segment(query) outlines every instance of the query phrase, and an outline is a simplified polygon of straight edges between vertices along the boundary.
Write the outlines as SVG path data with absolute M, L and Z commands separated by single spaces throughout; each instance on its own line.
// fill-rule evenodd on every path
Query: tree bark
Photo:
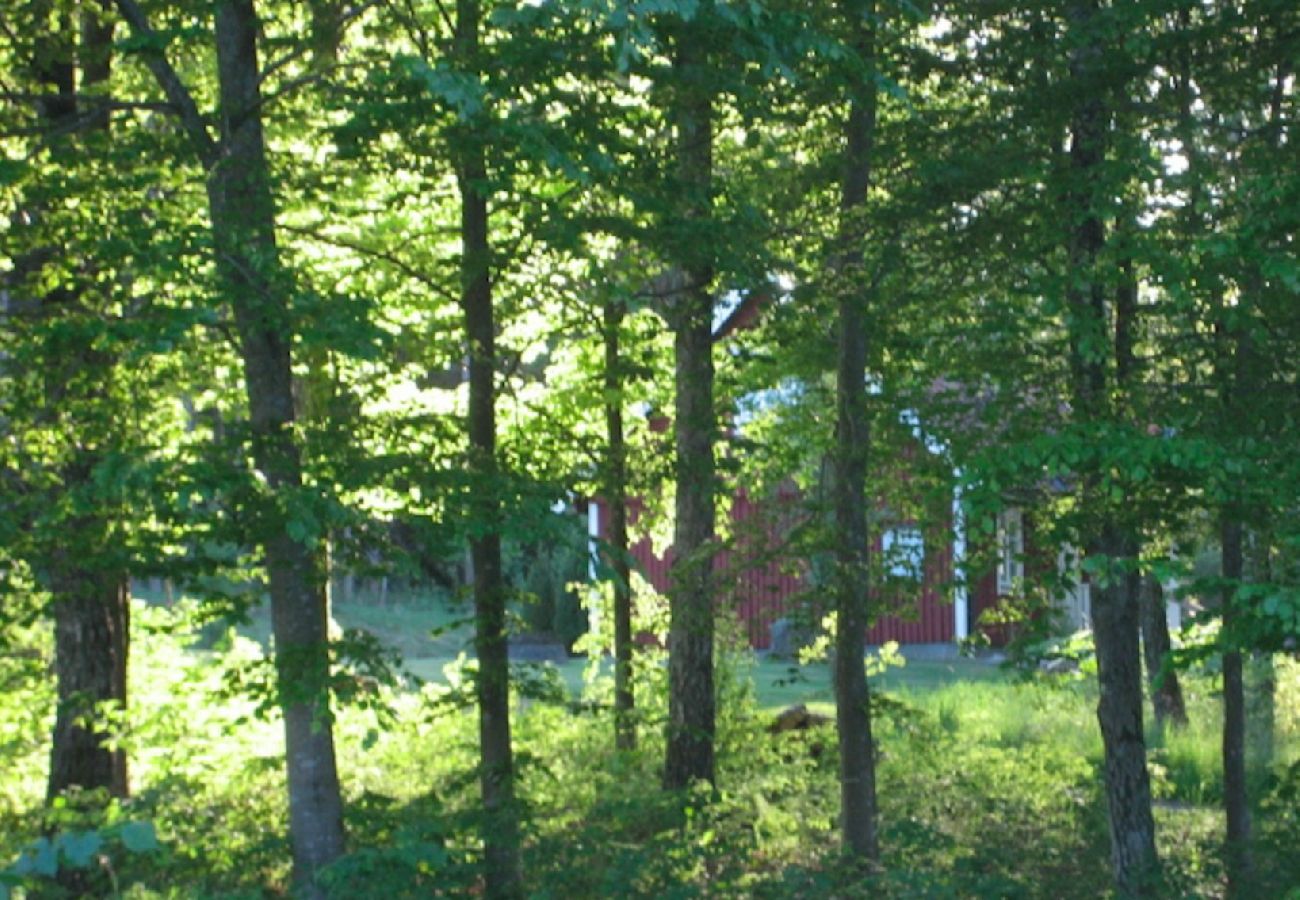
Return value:
M 1135 573 L 1114 574 L 1093 583 L 1092 612 L 1100 691 L 1098 715 L 1104 746 L 1104 767 L 1114 875 L 1118 892 L 1124 896 L 1141 896 L 1154 876 L 1157 864 L 1151 796 L 1144 735 L 1141 659 L 1138 636 L 1138 596 L 1141 578 Z M 1137 543 L 1120 533 L 1109 529 L 1087 549 L 1090 556 L 1121 560 L 1135 558 Z
M 861 263 L 865 240 L 862 223 L 872 171 L 872 157 L 877 105 L 874 77 L 874 3 L 845 2 L 852 39 L 865 73 L 850 86 L 850 108 L 845 126 L 846 146 L 841 184 L 839 236 L 831 280 L 838 295 L 838 338 L 835 509 L 836 533 L 836 602 L 837 620 L 834 680 L 839 746 L 842 844 L 845 854 L 875 864 L 879 859 L 875 762 L 869 691 L 865 670 L 865 635 L 869 622 L 869 555 L 867 473 L 870 445 L 867 384 L 866 280 Z
M 74 785 L 85 790 L 104 789 L 117 798 L 129 795 L 125 750 L 106 746 L 107 734 L 88 726 L 98 707 L 107 702 L 125 708 L 127 700 L 127 675 L 129 619 L 129 581 L 123 572 L 89 570 L 85 563 L 71 557 L 86 551 L 85 541 L 104 537 L 75 526 L 68 529 L 68 549 L 56 552 L 52 561 L 51 582 L 55 620 L 55 672 L 58 700 L 46 794 L 50 801 Z M 94 528 L 95 523 L 83 520 L 80 525 Z
M 506 620 L 506 595 L 501 556 L 501 512 L 495 428 L 495 331 L 492 289 L 485 138 L 471 123 L 459 137 L 457 180 L 461 203 L 461 293 L 469 356 L 468 456 L 470 469 L 477 481 L 472 506 L 475 522 L 470 543 L 476 623 L 475 646 L 479 664 L 477 684 L 480 740 L 480 785 L 487 825 L 484 833 L 486 890 L 490 897 L 515 897 L 523 893 L 519 854 L 519 826 L 515 790 L 509 699 L 510 680 Z M 467 71 L 479 71 L 481 4 L 476 0 L 458 0 L 455 51 L 458 65 Z
M 715 737 L 713 568 L 715 547 L 714 372 L 712 357 L 712 293 L 713 268 L 709 247 L 683 247 L 678 263 L 686 282 L 672 304 L 675 356 L 675 420 L 676 480 L 674 550 L 671 576 L 669 654 L 670 700 L 664 783 L 668 789 L 681 789 L 698 780 L 715 781 Z M 681 204 L 681 224 L 692 226 L 710 218 L 713 154 L 712 94 L 707 86 L 707 55 L 698 19 L 682 25 L 677 38 L 673 62 L 675 86 L 672 114 L 675 126 L 678 187 Z
M 221 120 L 220 156 L 209 171 L 207 188 L 218 272 L 234 311 L 248 397 L 254 462 L 273 494 L 289 501 L 303 488 L 301 453 L 294 435 L 295 414 L 290 357 L 289 278 L 279 265 L 275 231 L 275 212 L 265 151 L 256 43 L 260 25 L 251 0 L 219 0 L 216 6 L 216 34 Z M 269 579 L 277 674 L 285 725 L 290 824 L 295 880 L 306 897 L 324 896 L 316 875 L 344 852 L 342 809 L 330 711 L 328 634 L 317 554 L 307 542 L 292 537 L 280 511 L 262 508 L 258 515 Z
M 1168 723 L 1180 728 L 1188 724 L 1186 709 L 1177 670 L 1166 666 L 1172 647 L 1162 588 L 1154 576 L 1146 576 L 1141 584 L 1141 623 L 1142 641 L 1153 711 L 1158 727 L 1163 729 Z
M 605 411 L 608 449 L 605 497 L 609 512 L 607 543 L 607 558 L 613 573 L 614 672 L 615 690 L 615 746 L 621 750 L 634 750 L 637 742 L 632 683 L 632 657 L 633 653 L 631 572 L 627 516 L 627 452 L 623 416 L 624 371 L 621 357 L 620 338 L 624 309 L 618 300 L 606 300 L 603 311 Z
M 1252 860 L 1250 849 L 1251 817 L 1247 787 L 1246 742 L 1246 706 L 1243 672 L 1243 658 L 1240 649 L 1226 649 L 1222 655 L 1223 701 L 1222 752 L 1224 776 L 1224 804 L 1226 820 L 1226 854 L 1230 892 L 1235 896 L 1242 896 L 1251 882 Z M 1243 530 L 1239 515 L 1230 507 L 1224 510 L 1220 531 L 1221 545 L 1221 573 L 1224 583 L 1221 599 L 1222 628 L 1229 641 L 1233 640 L 1232 629 L 1236 617 L 1234 607 L 1236 591 L 1243 575 Z
M 1069 280 L 1066 292 L 1070 366 L 1076 419 L 1085 424 L 1101 424 L 1110 417 L 1106 349 L 1128 341 L 1127 323 L 1109 340 L 1105 284 L 1097 270 L 1106 240 L 1100 205 L 1110 116 L 1100 78 L 1104 71 L 1101 13 L 1097 0 L 1072 0 L 1067 13 L 1074 40 L 1069 62 L 1077 99 L 1070 121 L 1071 188 L 1067 199 L 1071 224 L 1068 245 Z M 1093 585 L 1092 612 L 1100 691 L 1098 718 L 1104 746 L 1104 766 L 1114 881 L 1120 895 L 1137 896 L 1155 875 L 1158 863 L 1144 739 L 1141 657 L 1139 640 L 1138 575 L 1113 568 Z M 1135 559 L 1138 544 L 1099 490 L 1100 471 L 1083 473 L 1081 503 L 1089 524 L 1084 544 L 1088 556 L 1116 561 Z

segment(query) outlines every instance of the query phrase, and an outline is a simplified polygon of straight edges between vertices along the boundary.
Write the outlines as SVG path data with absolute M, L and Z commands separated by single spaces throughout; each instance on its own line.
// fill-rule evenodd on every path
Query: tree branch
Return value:
M 76 93 L 69 95 L 8 90 L 0 90 L 0 99 L 20 103 L 38 103 L 51 101 L 73 99 L 79 104 L 85 103 L 112 110 L 147 110 L 179 114 L 175 106 L 170 102 L 150 101 L 125 101 L 102 95 Z
M 358 242 L 330 235 L 316 229 L 279 223 L 278 227 L 284 231 L 357 253 L 362 256 L 387 263 L 407 277 L 421 284 L 438 296 L 452 303 L 459 304 L 460 300 L 459 296 L 413 265 L 404 261 L 393 253 L 367 246 Z
M 266 80 L 289 64 L 307 54 L 312 49 L 310 43 L 304 43 L 266 65 L 258 76 L 259 85 L 265 84 Z M 369 0 L 345 12 L 338 22 L 337 26 L 340 31 L 371 8 L 378 5 L 383 0 Z
M 140 51 L 146 65 L 150 70 L 163 92 L 177 112 L 183 125 L 205 167 L 210 167 L 216 162 L 220 152 L 220 146 L 212 137 L 200 113 L 191 93 L 157 44 L 161 40 L 151 26 L 136 0 L 114 0 L 115 5 L 136 36 L 146 39 L 148 46 Z

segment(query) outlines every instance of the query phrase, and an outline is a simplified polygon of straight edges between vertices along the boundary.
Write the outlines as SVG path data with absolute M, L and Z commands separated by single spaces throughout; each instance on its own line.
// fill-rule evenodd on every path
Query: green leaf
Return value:
M 58 839 L 59 848 L 68 864 L 75 868 L 87 868 L 102 845 L 102 838 L 99 832 L 95 831 L 86 832 L 72 832 L 61 835 Z
M 152 822 L 126 822 L 121 826 L 120 835 L 124 846 L 133 853 L 144 853 L 156 851 L 160 848 L 157 838 L 155 829 Z
M 20 876 L 33 875 L 52 877 L 58 873 L 58 856 L 56 846 L 46 838 L 39 838 L 26 847 L 22 854 L 12 867 L 12 871 Z

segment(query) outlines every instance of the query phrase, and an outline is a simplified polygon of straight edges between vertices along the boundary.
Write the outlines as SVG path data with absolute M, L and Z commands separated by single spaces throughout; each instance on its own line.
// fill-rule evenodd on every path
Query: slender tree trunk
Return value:
M 692 247 L 678 260 L 686 284 L 671 302 L 675 339 L 675 374 L 676 514 L 670 600 L 669 671 L 670 685 L 669 720 L 664 783 L 668 789 L 682 789 L 697 780 L 715 780 L 715 736 L 713 567 L 715 547 L 714 372 L 712 357 L 712 265 L 709 248 Z M 677 173 L 682 202 L 682 223 L 697 223 L 710 217 L 713 155 L 712 95 L 704 83 L 708 79 L 705 47 L 698 20 L 682 24 L 673 60 L 677 88 L 672 112 L 676 129 Z
M 1069 64 L 1077 98 L 1070 125 L 1070 163 L 1072 182 L 1068 203 L 1072 223 L 1068 243 L 1069 271 L 1067 302 L 1070 371 L 1073 383 L 1075 415 L 1085 424 L 1100 424 L 1109 418 L 1106 348 L 1130 340 L 1126 323 L 1108 340 L 1105 282 L 1097 270 L 1107 237 L 1100 212 L 1109 120 L 1103 84 L 1101 12 L 1097 0 L 1072 0 L 1068 11 L 1073 41 Z M 1156 873 L 1158 862 L 1143 730 L 1143 708 L 1137 574 L 1113 572 L 1093 583 L 1092 613 L 1100 690 L 1098 717 L 1104 745 L 1104 766 L 1114 879 L 1120 895 L 1138 896 Z M 1117 561 L 1134 559 L 1138 546 L 1099 491 L 1099 472 L 1084 474 L 1082 492 L 1083 511 L 1094 522 L 1084 546 L 1088 555 Z
M 1247 787 L 1246 742 L 1246 707 L 1241 650 L 1231 649 L 1224 652 L 1222 658 L 1223 686 L 1223 715 L 1222 748 L 1224 776 L 1224 803 L 1226 818 L 1226 851 L 1230 893 L 1242 897 L 1251 882 L 1252 859 L 1250 850 L 1251 818 Z M 1221 575 L 1225 583 L 1221 599 L 1222 626 L 1231 641 L 1235 614 L 1235 594 L 1243 573 L 1243 531 L 1239 515 L 1230 507 L 1224 511 L 1221 526 Z
M 844 4 L 864 74 L 851 86 L 841 190 L 839 236 L 832 282 L 838 297 L 839 344 L 838 348 L 835 503 L 837 576 L 835 581 L 837 621 L 834 681 L 839 731 L 842 845 L 846 854 L 875 864 L 879 858 L 875 765 L 869 693 L 865 670 L 865 634 L 869 621 L 869 536 L 867 530 L 868 497 L 866 483 L 870 441 L 866 385 L 867 366 L 866 279 L 861 262 L 866 243 L 862 223 L 870 181 L 877 101 L 874 77 L 874 2 Z
M 219 0 L 216 6 L 216 32 L 222 136 L 220 157 L 208 172 L 208 193 L 218 272 L 234 310 L 243 361 L 255 463 L 273 493 L 294 505 L 291 498 L 303 488 L 301 454 L 294 435 L 295 414 L 290 359 L 289 277 L 279 266 L 275 235 L 275 213 L 265 152 L 256 43 L 260 25 L 251 0 Z M 277 674 L 285 723 L 290 822 L 295 879 L 305 896 L 323 896 L 315 876 L 344 852 L 342 808 L 329 707 L 327 627 L 317 555 L 307 543 L 291 536 L 281 514 L 268 508 L 260 511 L 270 589 Z
M 1186 709 L 1177 670 L 1165 665 L 1172 648 L 1162 589 L 1154 575 L 1143 578 L 1140 597 L 1142 642 L 1154 715 L 1158 726 L 1163 729 L 1167 723 L 1181 728 L 1188 723 Z
M 608 453 L 605 498 L 609 512 L 607 543 L 609 563 L 614 574 L 613 594 L 615 709 L 615 744 L 619 750 L 634 750 L 637 742 L 632 683 L 632 658 L 633 652 L 631 575 L 627 515 L 627 453 L 623 417 L 623 369 L 620 346 L 620 333 L 625 309 L 617 300 L 608 300 L 603 309 L 605 407 Z
M 460 138 L 457 179 L 461 202 L 461 289 L 469 356 L 469 465 L 477 481 L 473 503 L 475 535 L 470 542 L 476 622 L 475 646 L 479 664 L 477 683 L 480 739 L 480 784 L 487 824 L 484 836 L 486 888 L 490 897 L 515 897 L 522 893 L 519 853 L 519 826 L 515 790 L 509 699 L 509 670 L 506 595 L 501 556 L 502 511 L 499 498 L 495 427 L 495 325 L 492 293 L 486 158 L 483 136 L 471 126 Z M 477 0 L 458 0 L 455 51 L 458 65 L 465 71 L 479 71 L 481 6 Z
M 1165 668 L 1164 662 L 1172 648 L 1159 582 L 1149 576 L 1141 580 L 1139 588 L 1139 625 L 1155 719 L 1162 729 L 1167 718 L 1178 725 L 1186 725 L 1186 715 L 1177 674 L 1172 668 Z M 1132 259 L 1127 257 L 1120 262 L 1120 278 L 1115 293 L 1115 361 L 1116 383 L 1123 406 L 1129 409 L 1136 407 L 1133 397 L 1138 374 L 1135 346 L 1138 319 L 1138 283 Z M 1131 239 L 1133 230 L 1133 212 L 1126 209 L 1122 221 Z

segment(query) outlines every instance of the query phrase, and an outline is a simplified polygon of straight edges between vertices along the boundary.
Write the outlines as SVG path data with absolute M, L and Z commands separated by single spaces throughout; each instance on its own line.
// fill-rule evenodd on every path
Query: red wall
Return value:
M 771 623 L 786 614 L 791 598 L 807 588 L 805 572 L 799 562 L 780 558 L 780 504 L 795 504 L 799 497 L 792 491 L 779 494 L 774 507 L 756 503 L 742 489 L 734 497 L 728 514 L 735 545 L 719 552 L 715 564 L 720 588 L 719 603 L 725 608 L 735 611 L 747 632 L 750 645 L 755 649 L 769 648 Z M 924 574 L 919 603 L 913 597 L 907 605 L 910 614 L 884 617 L 867 632 L 868 643 L 877 644 L 892 640 L 901 643 L 945 643 L 954 640 L 953 605 L 945 599 L 946 586 L 952 582 L 951 541 L 945 541 L 939 546 L 926 545 Z M 642 574 L 660 592 L 667 593 L 670 583 L 671 548 L 662 558 L 655 555 L 648 537 L 633 544 L 632 553 Z M 596 500 L 600 510 L 600 538 L 607 538 L 608 510 L 604 500 Z M 634 526 L 643 505 L 634 500 L 628 513 Z M 873 542 L 873 551 L 881 552 L 879 536 Z

